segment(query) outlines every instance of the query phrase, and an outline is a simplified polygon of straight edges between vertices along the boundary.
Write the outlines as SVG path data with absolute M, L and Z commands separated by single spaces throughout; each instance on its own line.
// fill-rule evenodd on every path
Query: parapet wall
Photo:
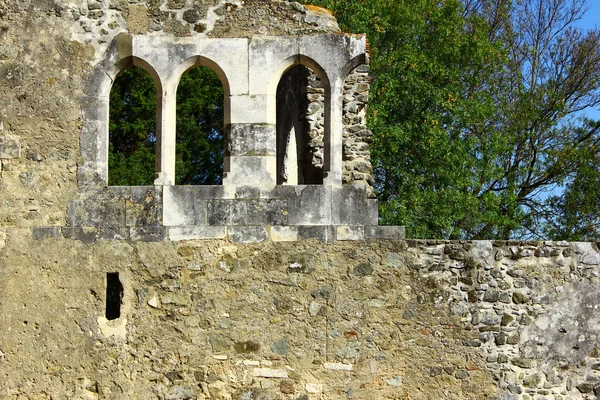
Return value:
M 384 241 L 235 244 L 225 240 L 150 243 L 108 240 L 88 243 L 60 238 L 34 239 L 28 229 L 6 229 L 0 256 L 3 278 L 0 282 L 0 398 L 235 399 L 502 399 L 594 399 L 599 389 L 598 311 L 600 254 L 594 244 L 580 243 Z M 107 273 L 117 273 L 123 288 L 119 319 L 107 320 Z

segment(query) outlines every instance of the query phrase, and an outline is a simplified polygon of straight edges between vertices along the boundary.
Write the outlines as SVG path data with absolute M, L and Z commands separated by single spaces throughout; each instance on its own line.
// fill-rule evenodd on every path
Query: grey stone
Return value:
M 514 292 L 512 298 L 513 302 L 516 304 L 524 304 L 529 302 L 530 300 L 530 298 L 524 294 L 520 292 Z
M 534 363 L 534 359 L 520 357 L 511 359 L 512 364 L 525 369 L 529 369 L 533 368 Z
M 276 130 L 274 125 L 266 124 L 233 124 L 226 127 L 226 133 L 230 139 L 228 143 L 228 149 L 231 156 L 276 156 Z
M 47 238 L 57 238 L 61 237 L 61 227 L 36 227 L 32 229 L 32 238 L 35 240 L 41 240 Z
M 333 238 L 333 227 L 329 226 L 298 226 L 298 236 L 302 239 L 314 239 L 325 242 L 332 242 Z
M 288 351 L 288 343 L 287 338 L 283 337 L 280 341 L 270 343 L 270 347 L 272 351 L 276 354 L 282 355 L 286 355 Z
M 248 186 L 239 186 L 241 187 L 236 187 L 235 198 L 238 199 L 256 199 L 260 198 L 260 188 L 256 187 Z
M 332 224 L 337 225 L 377 225 L 378 218 L 377 215 L 377 205 L 376 201 L 369 201 L 367 193 L 367 187 L 363 185 L 345 185 L 340 188 L 333 189 L 332 194 Z
M 169 239 L 175 241 L 205 239 L 224 239 L 227 235 L 227 227 L 223 226 L 173 226 L 169 228 Z
M 207 219 L 209 225 L 219 225 L 223 226 L 240 225 L 246 225 L 247 221 L 247 204 L 245 201 L 237 200 L 208 200 L 208 212 Z
M 253 243 L 262 242 L 268 239 L 268 234 L 265 228 L 261 226 L 233 226 L 228 228 L 229 239 L 235 243 Z
M 537 388 L 541 381 L 541 377 L 540 375 L 536 373 L 525 377 L 523 381 L 523 385 L 526 387 L 533 388 Z
M 469 377 L 469 373 L 468 372 L 463 370 L 460 370 L 455 373 L 455 377 L 458 379 L 466 379 Z
M 311 293 L 312 297 L 319 299 L 320 298 L 325 299 L 329 299 L 333 290 L 333 288 L 330 284 L 325 286 L 321 287 Z
M 40 162 L 44 160 L 44 156 L 40 153 L 36 151 L 32 150 L 28 150 L 26 153 L 25 158 L 32 161 Z
M 368 263 L 361 263 L 357 265 L 353 268 L 353 273 L 358 276 L 367 276 L 372 274 L 374 270 L 372 264 Z
M 99 233 L 96 228 L 88 227 L 63 227 L 61 230 L 64 237 L 68 239 L 80 240 L 85 243 L 90 243 L 96 241 L 99 237 Z
M 99 238 L 102 240 L 129 240 L 130 231 L 128 227 L 100 227 L 99 232 Z
M 19 158 L 21 154 L 21 144 L 17 136 L 9 135 L 10 134 L 0 135 L 0 159 L 12 159 Z
M 499 293 L 497 290 L 493 289 L 490 289 L 486 291 L 483 298 L 483 301 L 490 302 L 497 302 L 499 298 Z
M 259 200 L 250 200 L 247 205 L 247 223 L 250 225 L 287 225 L 288 208 L 287 201 L 283 200 L 269 199 L 261 199 Z
M 130 197 L 126 202 L 126 226 L 133 226 L 140 225 L 149 226 L 157 226 L 161 225 L 163 212 L 162 191 L 160 187 L 153 187 L 137 186 L 130 189 Z
M 69 203 L 67 215 L 67 225 L 77 227 L 91 227 L 126 226 L 126 208 L 125 199 L 116 199 L 114 200 L 74 200 Z
M 137 226 L 135 227 L 130 227 L 130 240 L 134 241 L 149 242 L 156 242 L 161 241 L 166 239 L 167 233 L 167 228 L 160 226 Z
M 507 387 L 507 388 L 511 393 L 516 394 L 521 394 L 523 391 L 522 387 L 513 384 L 509 384 Z
M 349 342 L 344 345 L 341 349 L 336 352 L 336 356 L 342 359 L 356 359 L 360 358 L 361 354 L 361 344 L 358 342 Z
M 183 19 L 189 23 L 194 23 L 198 21 L 201 17 L 198 11 L 194 9 L 188 9 L 190 10 L 186 10 L 183 14 Z

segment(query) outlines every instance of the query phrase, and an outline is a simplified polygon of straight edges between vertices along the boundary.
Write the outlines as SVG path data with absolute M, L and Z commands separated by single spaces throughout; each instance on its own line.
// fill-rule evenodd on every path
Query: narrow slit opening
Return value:
M 118 272 L 113 273 L 107 273 L 106 296 L 106 318 L 110 320 L 119 319 L 121 312 L 121 300 L 123 296 L 123 287 L 120 281 Z

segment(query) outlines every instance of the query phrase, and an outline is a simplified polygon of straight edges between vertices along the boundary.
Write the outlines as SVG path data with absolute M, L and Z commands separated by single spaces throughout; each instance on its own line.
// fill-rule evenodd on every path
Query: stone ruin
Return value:
M 80 143 L 83 162 L 77 175 L 82 198 L 69 203 L 67 236 L 86 239 L 91 233 L 100 237 L 139 240 L 182 240 L 230 237 L 234 241 L 248 242 L 265 240 L 294 241 L 300 238 L 316 238 L 322 240 L 398 239 L 404 236 L 403 227 L 378 227 L 377 202 L 373 195 L 374 181 L 368 146 L 373 134 L 366 127 L 365 110 L 368 99 L 368 57 L 365 36 L 336 33 L 291 36 L 255 36 L 244 38 L 175 37 L 163 34 L 145 35 L 118 34 L 110 44 L 88 78 L 81 102 L 83 121 Z M 175 185 L 175 146 L 176 90 L 182 74 L 196 66 L 207 66 L 219 76 L 224 88 L 225 146 L 223 184 L 216 186 L 195 186 Z M 118 74 L 132 65 L 142 68 L 151 76 L 157 86 L 156 178 L 153 187 L 108 187 L 109 101 L 111 86 Z
M 402 227 L 377 227 L 377 205 L 373 195 L 373 174 L 368 151 L 371 135 L 364 122 L 369 86 L 365 37 L 343 34 L 327 11 L 293 2 L 258 0 L 0 0 L 0 399 L 160 399 L 293 400 L 382 399 L 592 400 L 600 397 L 600 252 L 596 243 L 488 241 L 405 240 Z M 180 75 L 197 64 L 209 67 L 220 77 L 226 96 L 225 169 L 222 186 L 180 186 L 174 184 L 175 92 Z M 148 72 L 159 89 L 157 98 L 158 154 L 154 186 L 108 187 L 108 98 L 114 77 L 133 64 Z

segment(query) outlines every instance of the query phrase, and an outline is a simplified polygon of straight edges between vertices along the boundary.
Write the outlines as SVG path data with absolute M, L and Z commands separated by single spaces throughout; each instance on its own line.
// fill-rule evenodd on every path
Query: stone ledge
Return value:
M 405 226 L 365 226 L 365 239 L 377 239 L 400 240 L 405 240 Z
M 227 226 L 175 226 L 169 228 L 169 239 L 173 241 L 191 240 L 208 239 L 224 239 L 227 235 Z

